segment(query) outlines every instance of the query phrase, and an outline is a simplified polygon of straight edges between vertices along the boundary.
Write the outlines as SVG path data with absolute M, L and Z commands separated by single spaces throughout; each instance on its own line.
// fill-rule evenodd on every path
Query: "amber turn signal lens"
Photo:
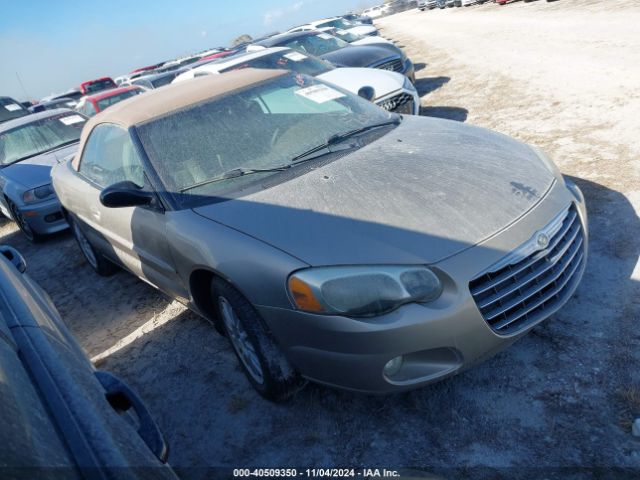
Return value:
M 301 310 L 313 312 L 323 312 L 324 309 L 319 301 L 314 295 L 310 286 L 295 276 L 289 279 L 289 289 L 293 297 L 296 306 Z

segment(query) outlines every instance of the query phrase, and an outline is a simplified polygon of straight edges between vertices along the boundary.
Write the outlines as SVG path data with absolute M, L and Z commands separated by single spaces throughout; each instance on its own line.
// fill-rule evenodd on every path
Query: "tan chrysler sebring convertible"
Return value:
M 85 258 L 100 275 L 122 267 L 198 312 L 227 335 L 250 382 L 265 398 L 284 399 L 308 380 L 365 392 L 390 392 L 413 388 L 450 376 L 504 348 L 562 307 L 574 293 L 584 271 L 587 251 L 586 211 L 582 194 L 540 150 L 491 131 L 451 121 L 392 114 L 336 86 L 307 76 L 280 71 L 248 69 L 173 85 L 126 100 L 93 117 L 84 128 L 77 157 L 53 169 L 53 185 Z

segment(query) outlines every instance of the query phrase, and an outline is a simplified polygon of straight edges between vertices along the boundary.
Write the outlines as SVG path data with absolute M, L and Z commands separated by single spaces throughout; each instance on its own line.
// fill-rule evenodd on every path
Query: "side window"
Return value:
M 133 82 L 134 85 L 137 85 L 145 87 L 151 89 L 153 89 L 153 85 L 148 81 L 144 79 L 140 79 Z
M 103 188 L 121 181 L 131 181 L 140 187 L 144 187 L 144 176 L 142 163 L 127 131 L 113 124 L 100 124 L 93 129 L 83 151 L 79 167 L 79 172 L 93 182 Z
M 84 114 L 90 117 L 96 114 L 96 111 L 94 106 L 92 102 L 87 101 L 84 106 Z

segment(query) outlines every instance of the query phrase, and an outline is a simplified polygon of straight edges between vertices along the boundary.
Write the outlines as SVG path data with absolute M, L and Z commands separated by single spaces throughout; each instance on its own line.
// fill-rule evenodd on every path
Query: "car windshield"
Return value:
M 46 109 L 67 108 L 73 108 L 77 105 L 77 101 L 71 98 L 60 98 L 51 101 L 47 103 L 45 107 Z
M 243 68 L 278 69 L 283 69 L 306 74 L 313 76 L 319 75 L 333 69 L 333 66 L 326 62 L 299 52 L 291 50 L 292 51 L 283 51 L 269 54 L 261 57 L 248 60 L 221 70 L 220 73 Z
M 116 84 L 110 79 L 100 79 L 102 80 L 97 80 L 90 83 L 86 84 L 84 88 L 87 93 L 92 93 L 116 87 Z
M 360 35 L 356 35 L 358 34 L 351 33 L 345 30 L 337 30 L 332 34 L 336 37 L 346 42 L 351 43 L 362 38 L 364 38 Z
M 153 88 L 157 88 L 170 84 L 175 77 L 176 77 L 179 72 L 175 71 L 177 72 L 172 72 L 165 75 L 160 76 L 154 79 L 150 80 L 151 85 L 152 83 Z
M 84 96 L 83 93 L 78 90 L 76 91 L 71 91 L 64 94 L 64 98 L 68 98 L 76 100 L 78 100 Z
M 118 93 L 101 99 L 96 102 L 98 106 L 100 111 L 101 111 L 110 106 L 121 101 L 136 95 L 141 94 L 142 90 L 138 88 Z
M 138 126 L 137 131 L 145 150 L 167 190 L 183 208 L 213 202 L 228 194 L 236 194 L 252 182 L 263 180 L 265 175 L 276 175 L 273 171 L 255 175 L 223 178 L 227 173 L 240 169 L 267 169 L 291 165 L 296 158 L 320 146 L 334 136 L 372 126 L 398 118 L 361 98 L 307 76 L 298 74 L 288 74 L 231 94 L 195 105 Z
M 301 52 L 317 56 L 320 56 L 348 46 L 348 43 L 333 36 L 325 33 L 321 33 L 317 35 L 309 35 L 297 38 L 286 43 L 285 46 Z
M 43 118 L 0 133 L 0 165 L 6 166 L 32 157 L 79 141 L 81 130 L 85 123 L 85 117 L 73 112 L 68 112 L 49 117 Z
M 348 21 L 343 19 L 333 19 L 335 20 L 328 21 L 318 24 L 316 24 L 316 28 L 334 27 L 335 28 L 346 29 L 353 28 L 355 25 Z
M 6 97 L 0 97 L 0 122 L 6 121 L 26 115 L 29 112 L 17 102 L 10 98 Z

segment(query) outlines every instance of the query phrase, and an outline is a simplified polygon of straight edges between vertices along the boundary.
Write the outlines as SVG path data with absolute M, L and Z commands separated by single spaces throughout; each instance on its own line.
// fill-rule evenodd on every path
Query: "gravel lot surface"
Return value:
M 529 468 L 640 467 L 640 440 L 631 436 L 631 423 L 640 413 L 640 171 L 640 6 L 630 1 L 563 0 L 426 11 L 414 10 L 375 21 L 385 35 L 404 46 L 418 68 L 417 85 L 422 97 L 422 113 L 492 128 L 543 148 L 584 191 L 590 215 L 590 261 L 581 287 L 566 307 L 515 345 L 476 368 L 448 380 L 414 392 L 386 397 L 367 397 L 311 385 L 286 405 L 273 405 L 257 396 L 244 378 L 228 345 L 206 322 L 125 272 L 104 280 L 93 273 L 69 234 L 60 235 L 40 245 L 29 245 L 6 219 L 0 226 L 1 241 L 18 247 L 26 256 L 31 274 L 48 291 L 66 321 L 97 365 L 121 376 L 142 394 L 171 444 L 170 462 L 186 477 L 206 477 L 205 467 L 366 466 L 415 467 L 458 478 L 485 476 L 477 467 L 496 467 L 510 478 L 534 476 Z M 545 478 L 584 478 L 588 471 L 553 470 Z M 462 469 L 454 475 L 449 467 Z

